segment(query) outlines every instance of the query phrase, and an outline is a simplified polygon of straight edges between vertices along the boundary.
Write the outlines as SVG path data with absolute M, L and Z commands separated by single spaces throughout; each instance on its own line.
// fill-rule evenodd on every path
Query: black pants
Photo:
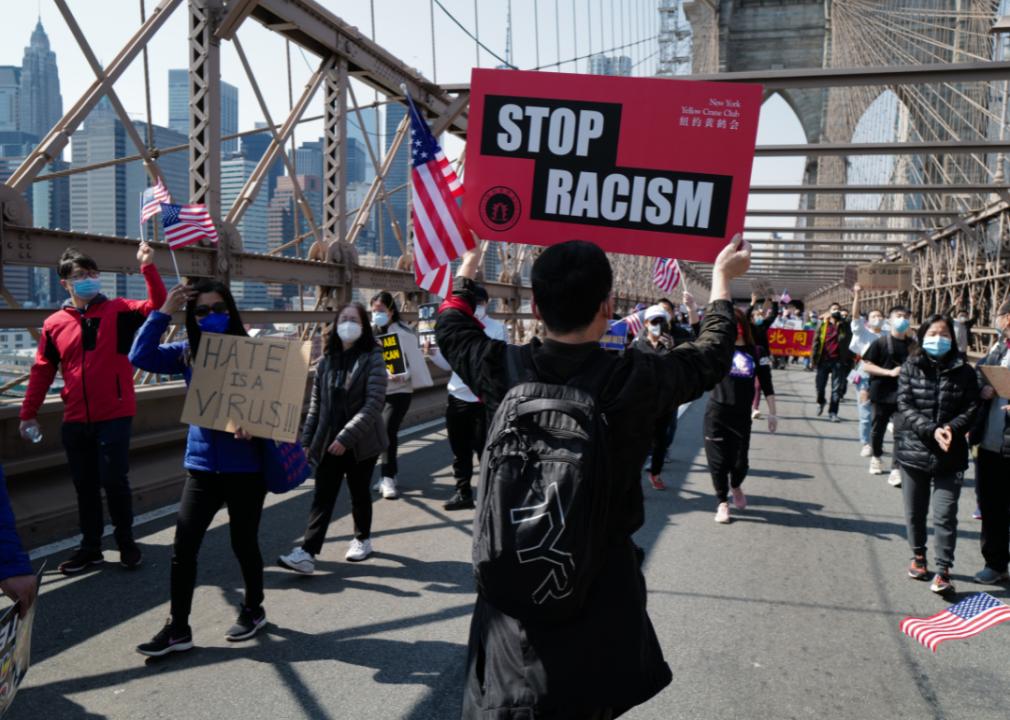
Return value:
M 881 458 L 883 454 L 883 445 L 888 423 L 893 421 L 892 469 L 898 469 L 897 453 L 895 449 L 904 423 L 903 417 L 895 404 L 883 403 L 872 403 L 871 437 L 872 455 L 876 458 Z
M 817 365 L 817 374 L 815 384 L 818 404 L 823 406 L 826 402 L 825 395 L 828 375 L 832 375 L 832 391 L 828 413 L 837 414 L 840 400 L 844 392 L 844 387 L 849 369 L 839 358 L 822 358 Z
M 395 478 L 398 471 L 397 459 L 398 441 L 398 430 L 410 406 L 412 397 L 412 393 L 398 393 L 386 396 L 382 416 L 389 442 L 387 449 L 380 457 L 381 467 L 381 476 Z
M 124 417 L 94 423 L 78 422 L 63 422 L 61 429 L 61 439 L 67 455 L 70 473 L 77 495 L 82 540 L 80 546 L 82 550 L 98 552 L 101 548 L 105 522 L 101 494 L 104 487 L 109 512 L 115 529 L 115 539 L 119 542 L 132 539 L 132 494 L 128 479 L 132 417 Z
M 472 497 L 471 481 L 473 473 L 473 455 L 475 451 L 479 460 L 482 454 L 486 441 L 487 426 L 485 405 L 479 402 L 466 402 L 449 394 L 446 410 L 446 426 L 450 447 L 454 455 L 453 472 L 457 492 L 464 497 Z
M 737 488 L 743 483 L 749 469 L 749 448 L 752 421 L 749 412 L 741 413 L 722 412 L 710 409 L 706 410 L 703 425 L 705 450 L 715 491 L 720 503 L 727 502 L 730 487 Z
M 205 534 L 214 517 L 222 505 L 227 505 L 232 549 L 241 567 L 245 588 L 245 607 L 256 608 L 263 603 L 263 562 L 258 543 L 258 532 L 266 490 L 262 473 L 214 473 L 190 470 L 183 490 L 177 522 L 171 566 L 171 614 L 174 622 L 185 623 L 190 613 L 197 574 L 197 556 Z
M 666 453 L 672 441 L 676 430 L 677 409 L 669 413 L 660 416 L 655 420 L 652 456 L 650 471 L 652 475 L 659 475 L 663 467 Z
M 981 542 L 981 550 L 986 566 L 998 572 L 1006 572 L 1010 563 L 1010 459 L 1004 458 L 1001 454 L 979 448 L 977 460 L 977 480 L 978 503 L 982 513 Z
M 351 504 L 351 511 L 356 539 L 363 541 L 369 538 L 372 519 L 372 497 L 370 491 L 370 484 L 377 457 L 357 461 L 351 450 L 340 456 L 327 454 L 315 472 L 315 491 L 303 544 L 303 549 L 314 556 L 321 552 L 344 475 L 346 475 Z

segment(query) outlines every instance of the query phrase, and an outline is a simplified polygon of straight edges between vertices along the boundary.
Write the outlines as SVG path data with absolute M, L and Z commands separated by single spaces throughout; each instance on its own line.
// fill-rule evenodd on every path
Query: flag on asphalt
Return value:
M 209 212 L 205 204 L 187 205 L 183 206 L 169 203 L 161 203 L 163 228 L 171 250 L 175 250 L 197 242 L 201 239 L 206 238 L 217 244 L 218 238 Z
M 665 293 L 670 293 L 678 284 L 680 280 L 680 272 L 678 263 L 676 259 L 660 258 L 655 258 L 653 281 L 655 285 Z
M 1010 619 L 1010 607 L 986 593 L 978 593 L 926 619 L 910 618 L 904 619 L 900 626 L 901 631 L 918 641 L 934 652 L 939 643 L 951 639 L 961 639 L 973 636 L 992 626 Z
M 142 192 L 141 205 L 141 224 L 146 223 L 148 219 L 161 211 L 161 203 L 171 203 L 171 198 L 169 192 L 159 177 L 155 185 L 147 188 Z
M 463 218 L 462 212 L 455 198 L 463 194 L 463 187 L 426 123 L 421 117 L 408 94 L 411 120 L 410 138 L 412 206 L 414 217 L 414 260 L 415 278 L 418 286 L 444 298 L 448 296 L 451 283 L 450 262 L 475 247 L 476 241 Z

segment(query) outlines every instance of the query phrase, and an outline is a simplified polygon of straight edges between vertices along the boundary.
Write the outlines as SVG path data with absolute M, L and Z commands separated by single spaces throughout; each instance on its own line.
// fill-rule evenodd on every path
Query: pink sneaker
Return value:
M 650 481 L 654 490 L 665 490 L 665 486 L 660 475 L 650 475 Z
M 747 502 L 746 497 L 741 488 L 731 488 L 732 495 L 734 504 L 737 509 L 742 510 L 746 508 Z
M 715 517 L 715 521 L 719 523 L 728 524 L 730 521 L 730 511 L 729 502 L 719 503 Z

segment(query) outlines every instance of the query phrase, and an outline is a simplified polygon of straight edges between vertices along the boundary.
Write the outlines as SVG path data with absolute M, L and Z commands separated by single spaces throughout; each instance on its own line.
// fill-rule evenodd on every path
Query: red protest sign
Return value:
M 472 73 L 463 211 L 468 224 L 481 238 L 526 244 L 549 245 L 572 239 L 587 239 L 612 252 L 712 262 L 731 236 L 743 229 L 762 93 L 762 86 L 660 79 L 476 69 Z
M 815 330 L 794 330 L 778 328 L 768 331 L 769 350 L 772 355 L 787 356 L 809 357 L 811 354 Z

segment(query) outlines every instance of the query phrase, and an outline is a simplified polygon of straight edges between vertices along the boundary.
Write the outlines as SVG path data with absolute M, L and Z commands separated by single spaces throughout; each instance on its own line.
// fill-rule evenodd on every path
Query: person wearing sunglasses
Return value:
M 258 543 L 258 532 L 266 490 L 258 448 L 252 444 L 252 437 L 239 426 L 234 433 L 190 425 L 184 462 L 187 474 L 179 509 L 171 563 L 170 618 L 162 629 L 152 640 L 137 647 L 137 652 L 147 656 L 160 656 L 193 648 L 193 635 L 188 623 L 196 581 L 197 557 L 204 536 L 216 513 L 226 504 L 228 510 L 232 549 L 239 563 L 244 581 L 245 595 L 237 621 L 224 635 L 229 642 L 249 639 L 265 626 L 263 562 Z M 160 311 L 153 312 L 138 333 L 130 352 L 130 361 L 143 371 L 168 375 L 183 375 L 188 387 L 203 333 L 248 336 L 228 287 L 215 280 L 204 280 L 192 287 L 177 285 L 172 289 Z M 186 303 L 185 323 L 187 338 L 181 341 L 159 344 L 171 321 L 171 316 Z
M 105 296 L 115 285 L 115 274 L 105 283 L 95 260 L 73 247 L 64 252 L 56 268 L 63 288 L 71 294 L 58 311 L 48 317 L 43 325 L 20 416 L 20 432 L 23 438 L 35 440 L 42 430 L 36 416 L 58 372 L 62 373 L 64 412 L 60 436 L 67 455 L 69 472 L 76 492 L 82 540 L 78 549 L 58 567 L 61 573 L 72 574 L 103 563 L 102 540 L 105 522 L 102 500 L 103 487 L 122 566 L 132 570 L 141 564 L 142 554 L 133 537 L 132 491 L 128 479 L 132 418 L 136 413 L 132 367 L 127 356 L 132 338 L 147 316 L 166 301 L 166 288 L 153 262 L 154 250 L 146 243 L 141 243 L 136 256 L 149 293 L 147 301 Z

